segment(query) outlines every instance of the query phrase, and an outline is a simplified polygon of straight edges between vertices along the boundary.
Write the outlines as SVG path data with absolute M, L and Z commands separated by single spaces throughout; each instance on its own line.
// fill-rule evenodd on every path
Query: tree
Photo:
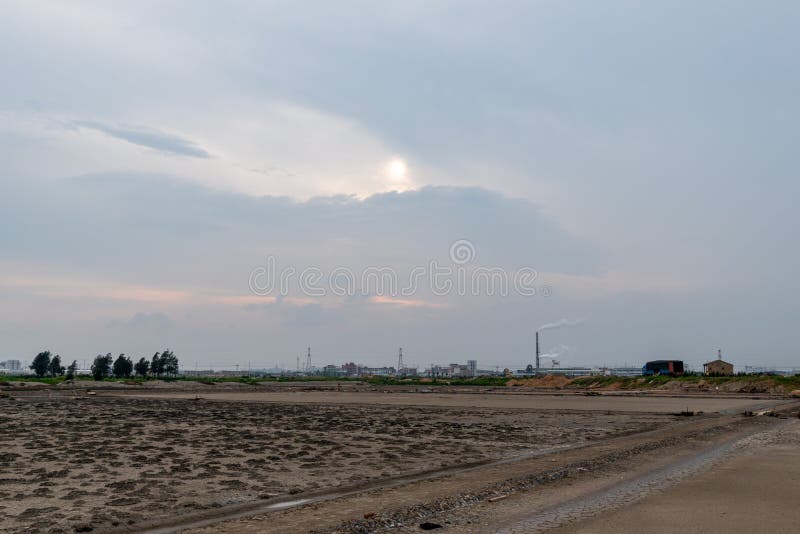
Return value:
M 95 358 L 91 369 L 94 380 L 98 381 L 102 380 L 110 375 L 113 359 L 110 353 L 105 356 L 99 355 Z
M 45 351 L 39 353 L 34 359 L 29 368 L 33 370 L 37 377 L 44 377 L 48 372 L 50 368 L 51 351 Z
M 150 368 L 150 362 L 146 358 L 142 357 L 134 366 L 134 370 L 136 375 L 142 378 L 146 378 L 147 375 Z
M 179 369 L 179 361 L 172 351 L 168 349 L 162 352 L 160 360 L 161 369 L 162 373 L 172 377 L 177 376 Z
M 49 372 L 52 377 L 60 376 L 64 374 L 64 368 L 61 364 L 61 360 L 60 355 L 54 355 L 50 361 L 49 366 Z
M 77 362 L 75 359 L 68 367 L 66 371 L 66 379 L 69 380 L 75 379 L 74 378 L 77 368 Z
M 163 371 L 163 366 L 160 357 L 160 353 L 156 352 L 152 358 L 152 361 L 150 367 L 151 372 L 155 378 L 159 378 Z
M 130 358 L 126 358 L 125 354 L 120 354 L 113 364 L 113 375 L 117 378 L 128 378 L 131 376 L 133 369 L 133 363 Z

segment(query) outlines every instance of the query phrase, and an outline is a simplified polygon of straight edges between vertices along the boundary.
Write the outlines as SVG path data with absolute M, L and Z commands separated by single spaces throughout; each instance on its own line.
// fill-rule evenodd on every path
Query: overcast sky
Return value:
M 741 365 L 800 366 L 796 337 L 800 294 L 797 228 L 800 69 L 797 2 L 466 2 L 43 2 L 29 0 L 0 3 L 0 358 L 30 359 L 43 348 L 80 361 L 106 351 L 144 357 L 169 346 L 187 366 L 293 366 L 308 345 L 316 363 L 393 364 L 402 345 L 408 362 L 422 366 L 477 359 L 480 367 L 523 366 L 532 361 L 534 331 L 541 325 L 567 318 L 577 324 L 542 332 L 542 349 L 565 365 L 641 365 L 646 359 L 678 357 L 697 367 L 721 349 L 728 360 Z M 529 288 L 535 293 L 437 292 L 425 281 L 404 295 L 366 286 L 346 295 L 309 293 L 296 278 L 286 291 L 252 291 L 253 273 L 265 271 L 270 257 L 279 269 L 318 269 L 326 278 L 336 268 L 347 269 L 360 282 L 365 268 L 392 269 L 401 281 L 433 262 L 472 277 L 476 269 L 496 268 L 509 275 L 536 271 Z M 454 242 L 469 254 L 454 258 Z

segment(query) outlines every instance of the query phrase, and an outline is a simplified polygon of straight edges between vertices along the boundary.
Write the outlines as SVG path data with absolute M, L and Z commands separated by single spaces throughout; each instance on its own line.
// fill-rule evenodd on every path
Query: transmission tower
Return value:
M 307 352 L 306 367 L 306 371 L 307 373 L 311 372 L 312 366 L 311 352 L 311 348 L 309 347 L 308 346 Z

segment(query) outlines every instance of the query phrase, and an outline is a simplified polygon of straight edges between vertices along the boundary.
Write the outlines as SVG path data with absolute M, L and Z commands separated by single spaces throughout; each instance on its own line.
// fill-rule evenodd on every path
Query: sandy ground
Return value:
M 332 405 L 361 404 L 396 406 L 481 407 L 499 409 L 557 410 L 657 413 L 673 413 L 685 410 L 709 412 L 738 412 L 776 405 L 776 401 L 745 397 L 717 397 L 713 396 L 667 397 L 648 395 L 635 396 L 627 395 L 608 395 L 588 396 L 580 394 L 514 393 L 435 393 L 303 391 L 257 391 L 253 392 L 230 390 L 218 392 L 205 391 L 199 395 L 205 399 L 278 403 L 310 403 Z M 103 395 L 114 395 L 152 397 L 179 399 L 193 399 L 198 394 L 166 391 L 149 391 L 140 393 L 125 391 L 119 393 L 103 391 Z
M 679 418 L 661 413 L 642 413 L 630 409 L 619 412 L 542 410 L 535 401 L 517 400 L 512 411 L 505 403 L 468 394 L 465 399 L 423 394 L 378 404 L 373 397 L 329 396 L 330 404 L 319 404 L 321 397 L 293 393 L 261 403 L 230 393 L 210 400 L 178 397 L 82 396 L 0 398 L 0 531 L 14 532 L 124 531 L 151 521 L 289 495 L 343 486 L 495 458 L 502 458 L 560 447 L 600 442 L 611 437 L 682 424 Z M 594 403 L 595 397 L 556 397 L 567 408 Z M 639 400 L 627 399 L 630 408 Z
M 741 448 L 724 461 L 705 472 L 682 482 L 665 491 L 650 496 L 614 513 L 600 515 L 556 531 L 561 534 L 637 534 L 644 531 L 656 534 L 680 532 L 684 534 L 743 533 L 767 532 L 775 534 L 799 532 L 800 522 L 800 421 L 795 420 L 784 428 L 757 437 L 742 444 Z
M 332 500 L 317 500 L 286 510 L 275 510 L 268 507 L 227 518 L 221 515 L 205 526 L 188 523 L 183 524 L 194 534 L 286 532 L 345 533 L 366 532 L 407 533 L 420 532 L 419 524 L 427 522 L 441 525 L 446 532 L 540 532 L 634 502 L 642 496 L 702 471 L 740 439 L 769 430 L 786 421 L 768 417 L 747 418 L 728 415 L 695 418 L 647 432 L 629 435 L 515 461 L 460 470 L 443 476 L 346 495 L 334 494 Z

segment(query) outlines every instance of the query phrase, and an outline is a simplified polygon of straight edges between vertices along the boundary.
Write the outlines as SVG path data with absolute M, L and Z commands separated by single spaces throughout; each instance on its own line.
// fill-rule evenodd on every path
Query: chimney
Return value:
M 718 349 L 718 360 L 722 361 L 721 349 Z
M 540 359 L 539 338 L 539 333 L 537 330 L 536 335 L 536 368 L 537 372 L 540 367 Z

